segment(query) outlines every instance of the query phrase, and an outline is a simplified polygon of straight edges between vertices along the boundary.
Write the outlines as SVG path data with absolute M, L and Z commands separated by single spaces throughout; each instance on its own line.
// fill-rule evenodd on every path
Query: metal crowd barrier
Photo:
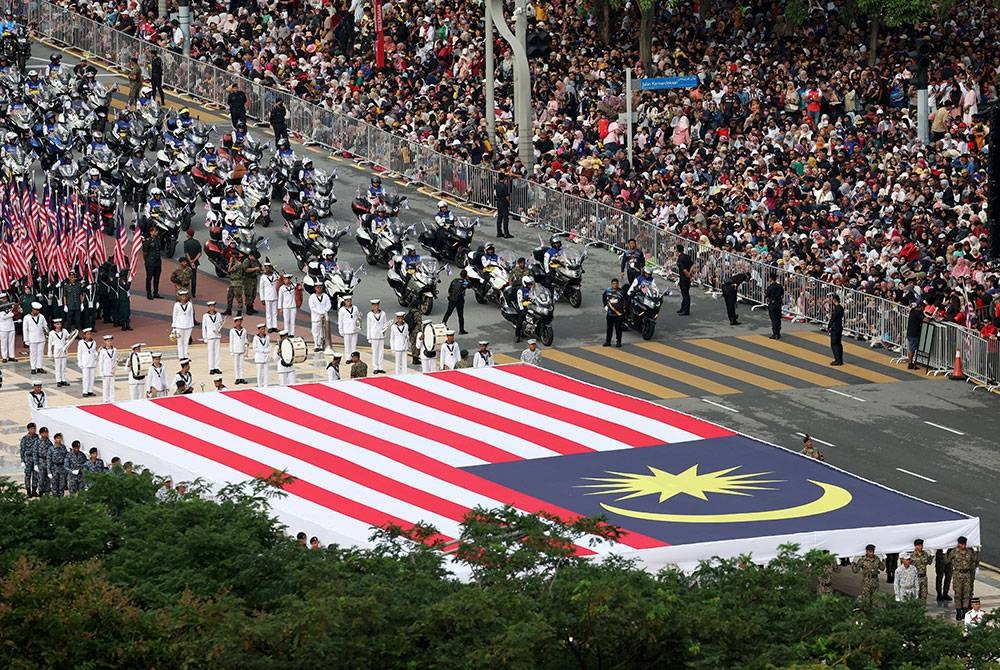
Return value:
M 959 329 L 955 324 L 951 323 L 929 320 L 925 320 L 922 329 L 916 362 L 925 366 L 929 375 L 950 374 L 954 368 L 955 353 L 959 346 Z
M 289 130 L 304 139 L 402 175 L 438 191 L 484 207 L 494 207 L 494 189 L 498 173 L 488 167 L 472 165 L 349 116 L 325 108 L 222 69 L 152 45 L 45 1 L 15 0 L 13 9 L 29 19 L 37 33 L 95 55 L 108 62 L 126 68 L 132 55 L 144 63 L 152 49 L 160 52 L 163 62 L 164 81 L 177 90 L 225 108 L 229 87 L 235 85 L 248 95 L 248 116 L 265 122 L 276 99 L 284 100 Z M 712 291 L 719 291 L 722 282 L 731 272 L 749 271 L 753 279 L 741 287 L 740 298 L 761 305 L 769 273 L 775 270 L 785 290 L 784 313 L 795 320 L 823 323 L 829 318 L 829 294 L 839 292 L 845 309 L 845 333 L 898 350 L 904 349 L 907 308 L 878 297 L 830 284 L 745 257 L 698 245 L 656 225 L 594 200 L 583 199 L 522 179 L 513 179 L 510 214 L 555 231 L 570 233 L 583 240 L 600 243 L 612 250 L 620 251 L 631 237 L 650 253 L 653 263 L 670 276 L 675 265 L 677 244 L 682 244 L 697 262 L 696 282 Z

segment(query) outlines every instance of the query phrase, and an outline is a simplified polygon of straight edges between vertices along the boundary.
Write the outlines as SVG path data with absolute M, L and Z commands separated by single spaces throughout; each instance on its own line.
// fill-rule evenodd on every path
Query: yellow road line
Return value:
M 849 354 L 854 357 L 877 363 L 891 368 L 918 376 L 922 378 L 927 378 L 921 370 L 909 370 L 903 365 L 895 365 L 891 363 L 891 358 L 860 345 L 849 343 L 843 343 L 845 354 Z M 796 337 L 820 344 L 829 346 L 829 335 L 811 331 L 798 331 L 790 334 Z M 944 375 L 934 377 L 934 379 L 945 379 Z
M 575 369 L 595 375 L 626 387 L 646 393 L 654 397 L 667 399 L 687 397 L 687 394 L 656 384 L 590 361 L 583 358 L 552 349 L 546 349 L 543 360 L 548 359 Z
M 700 376 L 696 375 L 617 349 L 595 346 L 597 347 L 584 347 L 585 350 L 590 351 L 598 355 L 622 362 L 635 367 L 652 372 L 666 378 L 701 389 L 714 395 L 725 395 L 739 393 L 739 390 Z
M 515 363 L 519 363 L 520 359 L 506 354 L 500 353 L 494 353 L 494 359 L 496 363 L 500 364 Z
M 772 340 L 767 337 L 758 335 L 742 336 L 740 339 L 816 364 L 823 365 L 829 363 L 829 354 L 821 354 L 805 348 L 789 344 L 783 341 Z M 853 364 L 846 364 L 839 367 L 837 371 L 875 383 L 893 383 L 900 380 Z
M 846 385 L 846 382 L 824 375 L 811 372 L 802 368 L 760 355 L 717 340 L 707 339 L 688 339 L 684 342 L 692 344 L 726 356 L 804 381 L 810 384 L 824 387 Z
M 648 350 L 686 363 L 693 366 L 705 369 L 724 376 L 735 379 L 766 390 L 777 391 L 791 390 L 793 387 L 782 382 L 736 368 L 729 365 L 695 355 L 685 351 L 657 342 L 644 342 L 637 345 Z

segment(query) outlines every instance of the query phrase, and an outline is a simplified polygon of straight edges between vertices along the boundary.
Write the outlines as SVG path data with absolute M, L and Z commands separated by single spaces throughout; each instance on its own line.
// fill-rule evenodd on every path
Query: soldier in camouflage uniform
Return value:
M 360 354 L 356 352 L 351 353 L 350 365 L 351 363 L 350 372 L 350 378 L 354 379 L 357 378 L 363 378 L 368 376 L 368 368 L 367 364 L 360 360 Z
M 243 278 L 243 288 L 245 313 L 250 314 L 256 314 L 257 310 L 253 308 L 257 296 L 258 282 L 260 274 L 263 268 L 260 259 L 260 255 L 258 251 L 254 250 L 249 255 L 246 260 Z
M 63 437 L 61 433 L 56 433 L 53 438 L 53 442 L 49 445 L 47 456 L 47 468 L 49 477 L 51 484 L 51 493 L 56 497 L 62 497 L 67 487 L 67 462 L 69 453 L 63 441 Z
M 35 472 L 35 444 L 38 439 L 35 422 L 27 423 L 26 430 L 26 434 L 20 439 L 20 456 L 24 472 L 24 484 L 26 493 L 30 497 L 38 495 L 38 478 Z
M 946 562 L 945 557 L 945 553 L 941 548 L 935 551 L 935 562 L 937 602 L 949 602 L 953 600 L 949 593 L 952 580 L 953 572 L 951 564 Z
M 870 604 L 877 593 L 879 588 L 879 575 L 884 569 L 884 564 L 881 558 L 875 555 L 875 545 L 871 544 L 866 546 L 866 552 L 864 556 L 852 562 L 852 573 L 862 573 L 862 585 L 860 597 L 860 601 Z
M 50 493 L 51 481 L 47 467 L 47 462 L 48 452 L 53 443 L 49 438 L 49 432 L 47 427 L 41 427 L 38 432 L 38 438 L 34 444 L 34 467 L 36 483 L 36 495 L 41 496 Z
M 470 368 L 471 366 L 469 359 L 469 351 L 463 348 L 460 352 L 460 359 L 456 364 L 454 369 L 459 369 Z
M 102 459 L 98 457 L 98 450 L 96 447 L 92 447 L 88 453 L 88 459 L 83 465 L 83 469 L 87 472 L 98 473 L 98 474 L 108 472 L 108 468 Z
M 227 290 L 226 308 L 222 315 L 232 315 L 232 307 L 235 302 L 237 313 L 243 313 L 244 309 L 243 296 L 243 284 L 244 270 L 246 266 L 245 256 L 242 250 L 237 250 L 230 260 L 228 268 L 229 286 Z
M 414 302 L 409 308 L 406 316 L 404 320 L 409 327 L 409 334 L 410 348 L 413 364 L 417 366 L 421 365 L 419 355 L 419 351 L 416 345 L 416 339 L 418 334 L 422 332 L 423 322 L 423 316 L 419 309 L 418 303 Z
M 818 578 L 817 592 L 823 594 L 833 594 L 833 574 L 839 571 L 838 561 L 836 557 L 831 554 L 827 554 L 827 560 L 821 565 Z
M 73 440 L 71 447 L 72 447 L 66 458 L 65 468 L 67 473 L 67 487 L 70 494 L 78 493 L 82 488 L 82 483 L 85 464 L 88 462 L 87 455 L 82 452 L 81 448 L 81 444 L 79 440 Z
M 963 536 L 957 539 L 957 546 L 948 550 L 945 556 L 945 562 L 952 566 L 956 609 L 956 620 L 962 621 L 966 612 L 971 608 L 975 571 L 979 564 L 978 551 L 967 547 L 967 538 Z
M 171 273 L 170 280 L 174 285 L 177 292 L 184 289 L 190 293 L 193 273 L 187 258 L 183 255 L 179 261 L 178 267 Z
M 917 569 L 919 584 L 919 599 L 925 603 L 928 595 L 928 585 L 927 568 L 934 560 L 932 555 L 924 550 L 924 543 L 922 539 L 916 539 L 914 542 L 914 549 L 911 553 L 911 559 L 912 563 Z

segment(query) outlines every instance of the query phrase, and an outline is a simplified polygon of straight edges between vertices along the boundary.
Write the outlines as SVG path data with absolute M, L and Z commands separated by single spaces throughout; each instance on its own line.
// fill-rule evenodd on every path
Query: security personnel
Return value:
M 118 352 L 113 343 L 113 335 L 103 335 L 104 346 L 99 352 L 99 357 L 98 370 L 100 374 L 102 382 L 102 400 L 106 403 L 113 403 L 115 400 L 115 378 L 117 363 Z
M 457 313 L 459 324 L 459 334 L 467 334 L 464 323 L 465 293 L 469 285 L 468 275 L 467 271 L 462 269 L 459 276 L 451 281 L 448 288 L 448 305 L 442 322 L 447 325 L 448 320 L 453 312 Z
M 526 318 L 526 309 L 532 302 L 531 294 L 534 284 L 534 278 L 530 275 L 526 275 L 521 280 L 521 286 L 517 287 L 514 292 L 513 299 L 514 306 L 517 311 L 517 318 L 515 324 L 515 338 L 516 342 L 520 342 L 523 336 L 523 331 Z
M 725 303 L 728 318 L 731 325 L 740 325 L 736 311 L 739 285 L 749 280 L 750 274 L 745 272 L 733 275 L 724 281 L 722 287 L 722 293 Z
M 67 453 L 65 467 L 67 478 L 67 487 L 69 494 L 77 494 L 82 488 L 82 475 L 84 467 L 88 460 L 87 455 L 82 452 L 81 447 L 82 446 L 79 440 L 74 440 L 71 445 L 71 450 Z
M 627 279 L 627 282 L 630 286 L 645 266 L 645 258 L 642 250 L 638 248 L 635 238 L 630 238 L 627 242 L 627 248 L 622 252 L 620 278 Z
M 389 324 L 387 315 L 382 311 L 379 299 L 371 299 L 371 308 L 366 318 L 366 338 L 371 346 L 373 374 L 386 374 L 384 367 L 384 346 Z
M 114 305 L 113 319 L 116 326 L 120 326 L 122 331 L 129 331 L 133 330 L 130 324 L 131 313 L 130 298 L 130 283 L 127 270 L 122 270 L 116 274 L 114 287 L 116 298 Z
M 243 325 L 243 316 L 238 314 L 234 318 L 234 325 L 229 331 L 229 349 L 234 361 L 235 385 L 247 384 L 244 375 L 244 366 L 249 339 L 249 335 Z
M 279 356 L 278 369 L 280 385 L 284 386 L 288 386 L 296 383 L 296 378 L 294 364 L 290 362 L 286 364 Z M 281 342 L 289 338 L 289 335 L 287 331 L 282 330 L 278 332 L 279 339 L 275 346 L 276 353 L 280 351 Z
M 275 271 L 271 262 L 265 259 L 263 266 L 263 272 L 258 279 L 257 293 L 260 297 L 264 309 L 265 321 L 269 332 L 277 332 L 278 291 L 281 279 Z M 291 336 L 292 331 L 288 331 Z
M 36 476 L 36 472 L 34 456 L 35 450 L 35 442 L 39 439 L 35 422 L 29 422 L 26 426 L 26 433 L 20 440 L 19 446 L 20 458 L 24 474 L 24 485 L 26 493 L 29 497 L 37 496 L 38 486 L 39 482 Z
M 678 283 L 682 298 L 680 309 L 676 310 L 679 315 L 686 316 L 690 314 L 690 289 L 693 277 L 694 269 L 694 264 L 692 258 L 685 250 L 684 244 L 676 244 L 677 258 Z
M 53 330 L 49 331 L 47 340 L 48 346 L 48 355 L 53 358 L 54 370 L 57 388 L 70 385 L 66 378 L 66 373 L 70 336 L 68 332 L 63 329 L 63 319 L 57 318 L 53 320 Z
M 38 381 L 35 381 L 29 394 L 28 403 L 30 410 L 39 410 L 48 408 L 48 400 L 47 395 L 42 388 L 42 382 Z
M 178 125 L 185 130 L 189 129 L 195 124 L 195 120 L 191 115 L 189 109 L 185 108 L 181 108 L 178 113 L 177 120 Z
M 217 171 L 219 164 L 220 157 L 213 143 L 209 142 L 205 144 L 203 151 L 198 159 L 198 164 L 206 173 L 214 175 Z M 227 193 L 228 196 L 228 188 Z
M 493 367 L 495 363 L 492 353 L 488 348 L 489 342 L 487 341 L 479 341 L 479 350 L 473 355 L 473 368 Z
M 631 296 L 635 291 L 643 292 L 650 290 L 656 290 L 655 280 L 653 276 L 651 268 L 643 268 L 639 274 L 634 278 L 626 291 L 626 296 Z
M 338 268 L 335 252 L 331 248 L 327 248 L 322 251 L 320 263 L 320 268 L 325 276 L 326 275 L 336 272 Z M 315 212 L 311 212 L 310 216 L 315 215 Z
M 357 345 L 358 333 L 360 321 L 360 311 L 357 307 L 353 305 L 353 296 L 348 295 L 343 297 L 343 304 L 338 311 L 338 327 L 339 333 L 343 339 L 345 351 L 355 351 Z
M 221 346 L 222 330 L 225 318 L 216 311 L 216 301 L 207 301 L 207 310 L 202 319 L 202 339 L 206 342 L 207 354 L 207 360 L 210 375 L 221 374 L 219 358 Z
M 356 351 L 351 354 L 350 364 L 351 362 L 350 375 L 350 379 L 363 378 L 368 376 L 368 366 L 360 358 L 360 353 Z
M 537 346 L 537 342 L 534 338 L 527 341 L 527 348 L 523 350 L 520 356 L 520 362 L 536 366 L 540 366 L 541 358 L 541 352 Z
M 867 544 L 865 556 L 852 561 L 852 572 L 857 573 L 862 572 L 862 586 L 860 598 L 863 602 L 870 604 L 875 595 L 878 591 L 879 575 L 884 569 L 884 564 L 881 558 L 875 555 L 875 544 Z
M 194 306 L 190 303 L 188 290 L 182 290 L 178 292 L 178 301 L 173 305 L 171 328 L 175 331 L 177 339 L 176 343 L 178 359 L 188 358 L 188 348 L 195 322 Z
M 389 333 L 389 346 L 394 358 L 394 374 L 399 375 L 406 374 L 407 370 L 406 357 L 407 351 L 410 347 L 409 337 L 410 331 L 405 319 L 407 313 L 404 311 L 399 311 L 395 313 L 395 322 L 390 326 Z
M 297 288 L 292 280 L 293 278 L 291 274 L 283 274 L 280 287 L 277 290 L 277 309 L 281 311 L 283 329 L 287 330 L 292 337 L 295 333 L 295 318 L 297 307 Z
M 96 372 L 98 365 L 98 350 L 97 343 L 93 340 L 92 329 L 88 327 L 82 330 L 82 335 L 77 347 L 77 362 L 82 374 L 82 397 L 93 397 Z
M 440 360 L 440 369 L 445 370 L 454 369 L 461 359 L 461 349 L 459 345 L 455 340 L 455 330 L 446 330 L 446 340 L 441 347 Z
M 152 364 L 146 376 L 146 393 L 148 397 L 154 397 L 164 396 L 169 393 L 168 375 L 166 370 L 162 363 L 162 355 L 159 351 L 152 354 Z
M 402 258 L 402 264 L 406 271 L 409 271 L 415 268 L 421 261 L 421 256 L 417 253 L 415 245 L 411 244 L 408 244 L 404 246 L 405 253 Z
M 557 267 L 561 266 L 564 258 L 564 252 L 562 248 L 562 238 L 553 235 L 550 239 L 550 247 L 546 250 L 544 257 L 545 285 L 551 289 L 555 270 Z
M 948 550 L 945 556 L 945 562 L 951 566 L 953 571 L 953 581 L 956 611 L 956 620 L 963 620 L 966 612 L 970 609 L 975 577 L 975 572 L 979 564 L 978 552 L 968 547 L 966 537 L 962 536 L 957 539 L 957 546 Z
M 386 193 L 382 186 L 381 177 L 375 176 L 370 179 L 370 187 L 368 188 L 367 195 L 369 202 L 375 202 L 385 197 Z
M 831 312 L 828 324 L 828 329 L 830 336 L 831 349 L 834 357 L 830 364 L 833 366 L 843 366 L 843 346 L 842 342 L 844 311 L 839 295 L 835 294 L 831 296 Z
M 912 563 L 917 569 L 919 585 L 919 592 L 918 596 L 922 604 L 926 602 L 928 594 L 928 586 L 927 567 L 933 563 L 933 556 L 928 552 L 924 550 L 924 541 L 921 539 L 914 539 L 914 548 L 911 554 Z
M 770 339 L 780 340 L 782 309 L 784 294 L 784 288 L 777 282 L 778 275 L 776 271 L 771 271 L 769 275 L 770 282 L 765 291 L 765 297 L 767 309 L 771 324 L 772 332 Z
M 244 307 L 243 302 L 244 295 L 243 288 L 243 282 L 244 270 L 246 266 L 245 255 L 243 249 L 236 249 L 230 259 L 227 270 L 229 281 L 229 285 L 227 289 L 226 310 L 222 313 L 225 315 L 231 315 L 234 302 L 236 303 L 236 312 L 243 312 Z
M 48 428 L 43 426 L 38 430 L 38 439 L 34 441 L 33 461 L 34 475 L 36 482 L 36 495 L 40 496 L 48 494 L 51 490 L 52 478 L 48 469 L 48 454 L 53 442 L 49 438 L 49 432 Z
M 48 325 L 45 317 L 41 314 L 42 304 L 38 302 L 30 302 L 30 314 L 25 315 L 22 320 L 22 334 L 23 342 L 29 347 L 31 374 L 41 374 L 45 372 L 42 366 L 45 345 L 47 341 Z
M 188 291 L 190 296 L 191 285 L 193 273 L 187 258 L 182 256 L 179 260 L 178 267 L 171 273 L 170 280 L 175 288 L 175 292 L 182 290 Z
M 159 235 L 159 229 L 155 226 L 151 226 L 148 233 L 143 240 L 142 247 L 146 273 L 146 291 L 148 300 L 158 299 L 160 296 L 158 291 L 160 275 L 162 270 L 162 241 Z
M 146 374 L 136 376 L 131 366 L 129 366 L 128 373 L 128 383 L 130 395 L 130 400 L 137 400 L 141 399 L 144 393 L 146 384 Z M 137 354 L 141 352 L 145 343 L 136 343 L 131 346 L 131 354 Z
M 616 340 L 615 347 L 622 347 L 622 325 L 626 300 L 624 293 L 620 289 L 618 279 L 612 279 L 609 286 L 602 295 L 602 300 L 606 313 L 606 337 L 603 346 L 610 347 L 613 333 Z
M 83 285 L 78 279 L 75 271 L 71 271 L 67 282 L 63 284 L 63 305 L 65 312 L 65 326 L 68 331 L 79 330 L 82 326 L 83 294 Z
M 258 251 L 254 250 L 247 256 L 243 277 L 244 304 L 245 314 L 257 314 L 257 310 L 253 307 L 257 296 L 258 282 L 263 267 L 260 260 L 260 255 Z
M 269 383 L 269 362 L 272 354 L 271 347 L 271 343 L 266 330 L 266 324 L 259 324 L 257 328 L 257 332 L 252 341 L 252 347 L 257 374 L 257 387 L 266 387 Z

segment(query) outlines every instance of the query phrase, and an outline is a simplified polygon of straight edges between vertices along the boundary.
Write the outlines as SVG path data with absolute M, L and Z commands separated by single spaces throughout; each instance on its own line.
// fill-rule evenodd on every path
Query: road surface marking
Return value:
M 703 377 L 652 361 L 642 357 L 616 349 L 607 348 L 600 346 L 592 346 L 584 349 L 600 356 L 612 359 L 643 370 L 647 370 L 663 377 L 698 388 L 713 395 L 725 395 L 739 393 L 739 390 Z
M 542 355 L 547 359 L 566 366 L 573 369 L 582 371 L 658 398 L 680 398 L 687 397 L 687 394 L 636 377 L 588 360 L 578 356 L 574 356 L 554 349 L 547 349 Z
M 861 402 L 866 402 L 866 400 L 837 390 L 828 388 L 826 390 L 832 393 L 852 399 Z
M 811 372 L 800 367 L 782 362 L 717 340 L 709 339 L 689 339 L 684 342 L 701 347 L 725 356 L 794 378 L 799 379 L 812 385 L 821 387 L 845 385 L 847 383 L 828 376 Z
M 937 483 L 937 481 L 933 479 L 919 474 L 902 468 L 896 468 L 896 470 L 914 477 L 919 478 L 932 483 Z
M 827 365 L 829 361 L 829 354 L 823 354 L 801 347 L 790 344 L 782 340 L 772 340 L 765 336 L 753 335 L 740 337 L 744 340 L 818 365 Z M 872 383 L 897 383 L 899 379 L 856 365 L 848 363 L 842 366 L 837 367 L 838 372 L 860 378 Z
M 702 401 L 706 403 L 722 409 L 734 413 L 740 413 L 739 410 L 735 409 L 713 401 L 703 398 Z
M 810 439 L 823 445 L 830 447 L 835 447 L 835 445 L 810 435 Z M 806 434 L 800 432 L 796 432 L 795 435 L 804 438 L 806 437 Z
M 924 421 L 925 424 L 962 436 L 966 434 L 963 432 L 959 431 L 952 428 L 941 425 L 927 421 Z
M 692 366 L 704 369 L 719 375 L 735 379 L 747 384 L 771 391 L 784 391 L 794 388 L 787 384 L 710 359 L 658 342 L 645 342 L 637 344 L 637 346 L 657 354 L 669 357 Z
M 925 376 L 921 370 L 910 370 L 891 363 L 892 358 L 865 346 L 844 342 L 845 353 L 849 354 L 853 357 L 869 361 L 901 371 L 921 377 Z M 798 331 L 789 334 L 795 337 L 824 345 L 829 345 L 829 338 L 827 334 L 811 331 Z

